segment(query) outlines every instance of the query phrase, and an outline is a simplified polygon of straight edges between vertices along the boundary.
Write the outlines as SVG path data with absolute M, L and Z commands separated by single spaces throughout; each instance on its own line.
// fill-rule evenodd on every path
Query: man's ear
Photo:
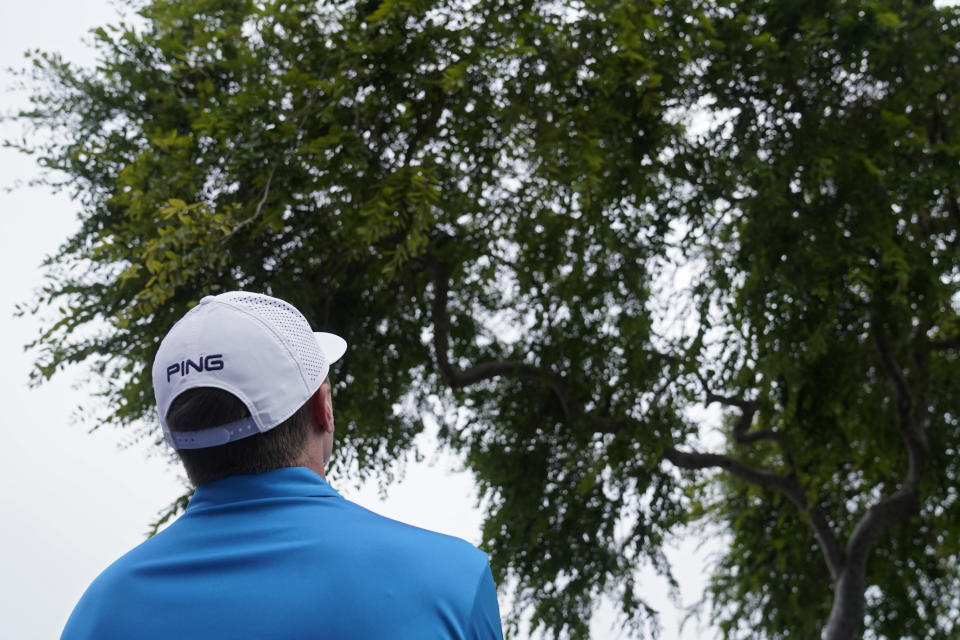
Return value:
M 317 391 L 312 395 L 310 400 L 312 416 L 316 424 L 320 425 L 323 431 L 328 432 L 333 432 L 334 428 L 334 424 L 330 383 L 325 381 Z

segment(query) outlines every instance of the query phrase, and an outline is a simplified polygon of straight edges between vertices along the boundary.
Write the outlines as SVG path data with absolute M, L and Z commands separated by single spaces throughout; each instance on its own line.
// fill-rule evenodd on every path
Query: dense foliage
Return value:
M 336 377 L 341 470 L 387 475 L 431 417 L 477 477 L 488 509 L 482 537 L 499 580 L 510 585 L 532 624 L 555 636 L 585 637 L 598 597 L 613 596 L 636 634 L 657 628 L 634 574 L 647 562 L 669 577 L 662 542 L 700 517 L 729 530 L 731 547 L 715 567 L 708 600 L 726 637 L 805 637 L 948 638 L 957 632 L 960 609 L 958 472 L 960 215 L 956 184 L 960 162 L 960 15 L 952 8 L 908 1 L 800 2 L 795 0 L 511 2 L 504 0 L 398 0 L 315 3 L 243 0 L 151 0 L 132 22 L 96 30 L 97 69 L 80 69 L 52 54 L 36 54 L 34 109 L 21 115 L 29 136 L 19 145 L 49 169 L 49 181 L 76 194 L 83 226 L 49 262 L 43 301 L 61 309 L 37 344 L 39 380 L 76 361 L 91 365 L 109 409 L 103 420 L 160 438 L 153 422 L 149 364 L 165 328 L 203 295 L 237 287 L 269 292 L 303 308 L 315 326 L 342 334 L 352 346 Z M 721 452 L 703 452 L 693 407 L 724 407 L 726 445 Z

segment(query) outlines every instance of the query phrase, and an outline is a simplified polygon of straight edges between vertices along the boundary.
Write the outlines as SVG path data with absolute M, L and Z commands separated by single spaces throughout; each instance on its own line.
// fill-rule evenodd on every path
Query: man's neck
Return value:
M 318 447 L 311 447 L 309 446 L 305 448 L 297 462 L 297 466 L 305 467 L 312 470 L 326 480 L 325 471 L 325 466 L 323 456 Z

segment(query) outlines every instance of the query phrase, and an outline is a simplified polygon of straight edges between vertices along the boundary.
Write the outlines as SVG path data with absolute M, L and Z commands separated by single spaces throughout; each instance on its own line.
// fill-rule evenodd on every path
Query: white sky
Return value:
M 0 421 L 0 512 L 4 519 L 0 537 L 0 638 L 26 640 L 57 637 L 73 606 L 90 581 L 114 559 L 143 540 L 148 523 L 183 490 L 179 473 L 145 443 L 129 443 L 122 433 L 110 429 L 87 434 L 87 426 L 70 420 L 75 408 L 87 400 L 82 382 L 89 372 L 78 366 L 37 389 L 28 389 L 26 382 L 32 359 L 21 347 L 37 335 L 40 325 L 35 318 L 13 319 L 13 305 L 30 300 L 33 291 L 41 285 L 40 263 L 76 228 L 77 206 L 66 197 L 24 187 L 10 193 L 0 190 L 0 360 L 0 391 L 3 409 Z M 391 486 L 387 500 L 381 500 L 374 485 L 355 491 L 348 479 L 330 478 L 331 483 L 347 497 L 390 517 L 478 542 L 481 514 L 474 508 L 476 494 L 470 474 L 455 472 L 457 460 L 428 452 L 428 463 L 409 465 L 404 482 Z M 61 52 L 68 60 L 89 65 L 93 52 L 81 43 L 90 29 L 114 20 L 116 13 L 107 0 L 0 0 L 0 68 L 24 66 L 23 51 L 35 48 Z M 686 605 L 700 597 L 707 554 L 689 539 L 671 553 Z M 643 596 L 661 610 L 665 640 L 690 640 L 705 635 L 693 620 L 679 634 L 681 614 L 666 600 L 666 584 L 654 576 L 643 576 Z M 38 174 L 31 159 L 0 148 L 0 189 Z M 24 95 L 6 90 L 13 82 L 6 70 L 0 76 L 0 108 L 4 114 L 24 103 Z M 595 638 L 620 637 L 611 627 L 613 616 L 605 606 L 593 625 Z M 10 126 L 0 126 L 0 139 L 17 130 Z

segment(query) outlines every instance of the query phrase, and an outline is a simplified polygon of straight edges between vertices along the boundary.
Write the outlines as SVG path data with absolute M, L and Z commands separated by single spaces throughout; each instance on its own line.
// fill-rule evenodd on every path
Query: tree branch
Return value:
M 757 401 L 713 393 L 709 388 L 706 381 L 699 373 L 694 373 L 705 392 L 705 399 L 707 406 L 715 402 L 725 405 L 739 408 L 742 412 L 740 417 L 734 425 L 733 433 L 735 441 L 741 444 L 748 445 L 764 440 L 774 441 L 779 445 L 784 454 L 790 457 L 787 445 L 779 432 L 769 429 L 750 432 L 749 429 L 760 406 Z
M 946 206 L 955 228 L 958 230 L 951 244 L 954 248 L 960 241 L 960 205 L 957 198 L 956 193 L 953 187 L 948 187 L 946 195 Z
M 667 447 L 664 451 L 664 457 L 677 467 L 690 470 L 702 470 L 712 468 L 722 469 L 748 483 L 764 488 L 778 490 L 792 500 L 797 496 L 790 497 L 794 492 L 794 488 L 790 486 L 789 477 L 779 474 L 769 469 L 754 467 L 729 456 L 721 454 L 682 451 L 672 447 Z
M 872 312 L 871 317 L 874 340 L 882 368 L 892 383 L 898 414 L 898 421 L 902 428 L 904 420 L 909 420 L 909 414 L 911 406 L 911 398 L 908 384 L 901 368 L 896 362 L 885 330 L 876 314 Z
M 221 241 L 225 243 L 235 236 L 237 233 L 251 224 L 261 216 L 263 208 L 269 195 L 272 181 L 279 163 L 279 160 L 272 165 L 265 184 L 264 189 L 253 213 L 248 217 L 239 222 Z
M 815 504 L 806 509 L 808 521 L 819 544 L 832 579 L 836 581 L 843 571 L 846 561 L 844 551 L 830 524 L 824 511 L 819 504 Z M 806 503 L 806 498 L 804 494 L 804 503 Z
M 238 223 L 230 232 L 226 237 L 225 241 L 231 238 L 242 229 L 248 226 L 258 219 L 262 214 L 263 208 L 269 196 L 272 182 L 278 167 L 284 160 L 285 152 L 272 164 L 261 196 L 252 215 Z M 303 114 L 292 137 L 298 142 L 308 118 L 313 113 L 312 109 L 315 102 L 316 97 L 312 95 L 303 109 Z
M 448 306 L 450 283 L 450 269 L 433 260 L 435 292 L 432 307 L 432 317 L 434 328 L 433 344 L 438 367 L 446 382 L 453 388 L 461 388 L 495 377 L 508 377 L 545 382 L 558 400 L 565 418 L 576 427 L 589 429 L 594 433 L 618 433 L 632 422 L 627 418 L 615 418 L 584 413 L 583 406 L 567 394 L 568 383 L 565 378 L 521 361 L 511 360 L 496 360 L 475 364 L 465 369 L 458 369 L 450 362 L 449 351 L 450 318 Z M 844 564 L 843 551 L 820 505 L 809 506 L 804 492 L 794 474 L 783 475 L 768 469 L 751 466 L 727 455 L 682 451 L 674 447 L 667 447 L 663 457 L 679 468 L 691 470 L 719 468 L 750 484 L 780 492 L 806 515 L 823 552 L 831 575 L 836 579 Z M 774 439 L 782 444 L 778 433 L 770 431 L 744 433 L 758 407 L 757 403 L 708 393 L 709 402 L 721 402 L 744 409 L 744 413 L 735 429 L 739 441 L 747 443 L 763 439 Z M 437 244 L 448 242 L 450 236 L 444 236 Z
M 804 491 L 793 472 L 789 475 L 778 474 L 768 469 L 756 468 L 724 455 L 694 452 L 682 452 L 670 446 L 663 456 L 676 466 L 687 469 L 720 468 L 746 482 L 764 488 L 779 491 L 805 515 L 824 556 L 829 571 L 835 582 L 840 575 L 845 565 L 844 551 L 820 504 L 809 505 Z M 713 393 L 709 388 L 706 381 L 699 373 L 694 373 L 705 391 L 707 405 L 716 402 L 741 409 L 742 413 L 734 426 L 733 435 L 737 443 L 747 445 L 763 440 L 771 440 L 778 444 L 790 467 L 794 467 L 792 452 L 781 434 L 774 430 L 748 431 L 754 416 L 759 407 L 759 402 Z M 671 355 L 663 357 L 676 361 Z
M 904 479 L 897 491 L 872 506 L 856 525 L 847 545 L 848 562 L 855 568 L 865 565 L 868 554 L 882 534 L 894 525 L 911 517 L 919 507 L 918 484 L 925 461 L 927 445 L 925 436 L 919 428 L 913 410 L 913 402 L 908 383 L 902 369 L 897 363 L 885 331 L 875 315 L 872 319 L 874 340 L 882 367 L 892 385 L 897 411 L 898 428 L 907 451 L 908 468 Z
M 434 261 L 434 297 L 432 305 L 432 318 L 434 327 L 433 346 L 438 367 L 447 384 L 456 389 L 464 387 L 497 377 L 513 378 L 539 382 L 547 385 L 557 400 L 564 418 L 575 428 L 596 433 L 618 433 L 631 423 L 627 418 L 618 418 L 586 413 L 582 405 L 568 392 L 569 384 L 565 377 L 518 360 L 494 360 L 475 364 L 465 369 L 456 368 L 450 361 L 449 352 L 450 319 L 448 306 L 450 283 L 450 268 Z M 449 236 L 444 236 L 439 243 L 449 240 Z
M 513 360 L 497 360 L 475 364 L 465 369 L 455 368 L 449 358 L 450 319 L 448 305 L 450 282 L 450 268 L 434 262 L 435 277 L 434 282 L 435 287 L 432 308 L 432 318 L 434 327 L 433 343 L 436 360 L 441 373 L 448 384 L 455 389 L 462 388 L 495 377 L 510 377 L 544 382 L 550 387 L 560 404 L 565 416 L 572 419 L 577 412 L 569 405 L 566 390 L 566 381 L 561 377 L 524 362 Z
M 915 405 L 906 376 L 897 362 L 883 326 L 876 314 L 871 313 L 874 340 L 882 369 L 890 381 L 896 406 L 898 429 L 907 451 L 908 465 L 906 474 L 898 489 L 869 508 L 856 524 L 846 546 L 844 571 L 839 580 L 835 580 L 834 601 L 824 634 L 826 640 L 853 637 L 862 623 L 864 612 L 864 594 L 866 587 L 866 564 L 870 553 L 879 540 L 890 528 L 907 520 L 919 510 L 919 479 L 926 460 L 927 444 L 922 428 L 925 410 L 922 403 L 913 411 Z
M 778 491 L 805 514 L 824 555 L 829 572 L 835 580 L 840 574 L 844 565 L 844 554 L 839 542 L 820 505 L 809 506 L 804 492 L 794 474 L 787 475 L 779 474 L 769 469 L 751 466 L 727 455 L 708 453 L 680 451 L 674 447 L 667 447 L 663 457 L 679 468 L 691 470 L 702 470 L 712 468 L 721 469 L 750 484 L 766 489 Z
M 960 348 L 960 336 L 956 336 L 949 339 L 929 341 L 928 344 L 931 350 L 938 351 L 945 351 Z
M 269 195 L 272 181 L 277 169 L 278 163 L 274 163 L 272 166 L 267 178 L 262 195 L 253 214 L 247 223 L 258 218 L 261 214 L 264 206 Z

